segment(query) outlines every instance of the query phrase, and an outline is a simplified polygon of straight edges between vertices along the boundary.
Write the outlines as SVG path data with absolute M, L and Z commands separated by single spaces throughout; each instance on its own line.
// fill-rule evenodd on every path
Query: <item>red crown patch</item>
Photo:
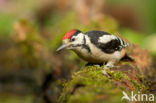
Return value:
M 63 40 L 68 39 L 69 39 L 75 34 L 77 30 L 75 29 L 73 29 L 71 30 L 65 34 L 65 37 L 64 35 Z

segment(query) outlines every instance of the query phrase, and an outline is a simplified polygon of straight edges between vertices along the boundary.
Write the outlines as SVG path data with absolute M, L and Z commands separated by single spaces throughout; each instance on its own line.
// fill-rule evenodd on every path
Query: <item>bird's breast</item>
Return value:
M 88 52 L 89 51 L 83 48 L 79 48 L 79 49 L 74 50 L 81 59 L 82 57 L 82 59 L 91 63 L 104 63 L 106 61 L 105 58 L 101 58 L 101 55 L 104 55 L 102 53 L 94 51 L 95 50 Z

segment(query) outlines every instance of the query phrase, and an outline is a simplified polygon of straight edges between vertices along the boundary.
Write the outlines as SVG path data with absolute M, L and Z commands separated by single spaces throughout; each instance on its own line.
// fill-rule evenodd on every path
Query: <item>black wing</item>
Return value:
M 112 35 L 106 32 L 100 31 L 90 31 L 85 33 L 87 36 L 88 34 L 88 36 L 93 44 L 104 52 L 107 53 L 114 53 L 115 51 L 119 51 L 123 48 L 127 47 L 128 45 L 128 43 L 127 43 L 123 40 L 120 38 L 116 36 L 114 36 L 116 37 L 108 42 L 104 43 L 98 41 L 100 37 L 105 36 L 103 35 L 108 35 L 112 36 Z

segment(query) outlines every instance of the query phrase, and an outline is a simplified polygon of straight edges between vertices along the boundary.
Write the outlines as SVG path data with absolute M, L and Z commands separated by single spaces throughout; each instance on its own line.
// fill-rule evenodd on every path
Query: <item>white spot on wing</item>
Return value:
M 113 35 L 104 35 L 100 37 L 99 38 L 98 42 L 104 43 L 108 43 L 110 41 L 114 39 L 117 39 L 117 37 Z

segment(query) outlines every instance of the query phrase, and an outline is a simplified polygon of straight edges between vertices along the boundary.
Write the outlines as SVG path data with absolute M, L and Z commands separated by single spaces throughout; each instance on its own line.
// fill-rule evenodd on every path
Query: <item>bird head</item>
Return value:
M 84 35 L 81 31 L 76 29 L 73 29 L 71 30 L 65 34 L 65 35 L 62 40 L 63 43 L 62 44 L 57 50 L 58 51 L 60 51 L 64 49 L 68 49 L 73 50 L 81 46 L 82 46 L 82 45 L 84 42 Z

